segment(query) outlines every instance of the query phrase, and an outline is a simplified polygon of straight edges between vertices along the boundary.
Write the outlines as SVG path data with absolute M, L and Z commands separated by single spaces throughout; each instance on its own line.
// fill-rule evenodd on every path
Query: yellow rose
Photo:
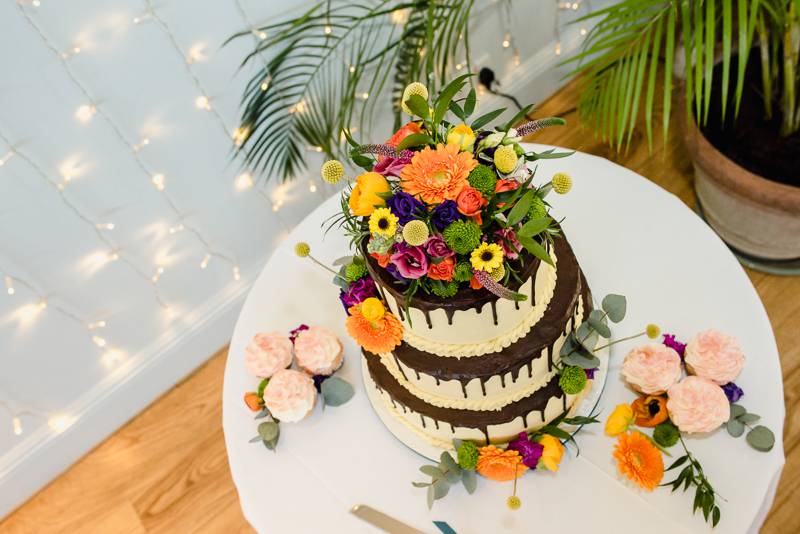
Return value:
M 361 312 L 364 318 L 371 322 L 379 321 L 385 314 L 385 308 L 381 301 L 373 296 L 364 300 L 361 304 Z
M 544 447 L 540 460 L 545 468 L 553 472 L 557 471 L 564 452 L 564 447 L 561 441 L 549 434 L 545 434 L 538 442 Z
M 378 195 L 389 191 L 389 183 L 383 176 L 375 172 L 367 172 L 356 177 L 356 184 L 352 191 L 348 202 L 353 215 L 358 216 L 367 216 L 371 215 L 375 208 L 385 206 L 385 200 Z
M 634 423 L 634 414 L 631 405 L 627 404 L 619 404 L 610 415 L 605 426 L 605 433 L 609 436 L 617 436 L 626 432 L 630 426 Z
M 467 125 L 462 123 L 453 128 L 447 136 L 447 144 L 453 144 L 459 146 L 460 150 L 465 151 L 470 149 L 475 141 L 476 137 L 472 129 Z

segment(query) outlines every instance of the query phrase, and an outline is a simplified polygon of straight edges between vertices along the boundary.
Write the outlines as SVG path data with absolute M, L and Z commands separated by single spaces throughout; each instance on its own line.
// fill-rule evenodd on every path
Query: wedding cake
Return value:
M 341 214 L 334 220 L 351 238 L 356 255 L 340 260 L 336 280 L 347 316 L 347 330 L 362 347 L 366 386 L 393 417 L 432 444 L 448 448 L 454 439 L 489 443 L 506 442 L 523 432 L 539 429 L 567 413 L 588 388 L 598 359 L 591 353 L 598 336 L 587 329 L 581 337 L 575 334 L 592 310 L 592 298 L 586 279 L 560 226 L 549 214 L 548 193 L 568 194 L 572 178 L 561 172 L 545 180 L 535 175 L 535 161 L 569 154 L 528 151 L 519 144 L 522 137 L 543 127 L 564 123 L 558 118 L 540 119 L 512 129 L 517 117 L 492 131 L 481 128 L 503 113 L 498 109 L 468 122 L 476 101 L 474 89 L 458 99 L 466 80 L 462 77 L 449 84 L 431 102 L 426 86 L 412 83 L 403 94 L 403 110 L 415 117 L 383 144 L 359 145 L 348 135 L 353 161 L 365 170 L 343 194 Z M 322 177 L 333 184 L 343 176 L 343 165 L 334 159 L 323 166 Z

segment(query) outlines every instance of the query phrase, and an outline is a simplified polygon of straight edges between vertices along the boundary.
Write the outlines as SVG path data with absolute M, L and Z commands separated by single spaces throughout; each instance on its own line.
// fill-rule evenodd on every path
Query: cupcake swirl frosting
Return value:
M 331 375 L 341 366 L 343 358 L 343 347 L 337 336 L 327 328 L 319 326 L 315 326 L 299 333 L 295 341 L 295 354 L 298 366 L 311 375 Z
M 697 334 L 687 345 L 685 351 L 685 360 L 689 371 L 693 374 L 711 380 L 720 386 L 736 380 L 744 365 L 745 358 L 740 346 L 736 339 L 721 332 L 712 329 Z
M 285 369 L 277 372 L 269 381 L 264 391 L 264 403 L 274 418 L 282 422 L 297 422 L 310 415 L 315 405 L 317 392 L 312 379 L 305 373 L 289 369 Z
M 288 367 L 292 361 L 292 345 L 287 337 L 277 332 L 257 333 L 245 349 L 245 365 L 249 372 L 260 378 L 269 378 L 279 371 Z
M 696 376 L 688 376 L 678 383 L 669 388 L 668 393 L 667 410 L 672 421 L 681 431 L 691 433 L 709 432 L 715 430 L 730 418 L 730 405 L 722 388 L 710 380 Z
M 626 381 L 636 390 L 647 395 L 659 395 L 667 391 L 673 384 L 677 383 L 681 376 L 681 364 L 679 355 L 674 349 L 660 344 L 646 344 L 630 351 L 626 356 L 623 363 L 621 372 Z

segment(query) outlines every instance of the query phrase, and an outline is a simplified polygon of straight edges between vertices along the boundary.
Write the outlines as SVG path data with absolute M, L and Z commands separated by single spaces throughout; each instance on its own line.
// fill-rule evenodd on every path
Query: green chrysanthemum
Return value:
M 574 395 L 580 393 L 586 385 L 587 379 L 584 369 L 574 366 L 569 366 L 564 369 L 559 380 L 559 385 L 564 393 L 567 394 Z
M 474 442 L 468 441 L 463 441 L 458 448 L 457 452 L 458 462 L 459 466 L 463 469 L 472 470 L 476 468 L 479 455 L 478 448 Z
M 481 236 L 481 231 L 479 226 L 473 221 L 455 221 L 444 230 L 443 235 L 445 242 L 449 248 L 459 254 L 468 254 L 479 245 Z
M 434 294 L 438 296 L 443 298 L 447 298 L 451 297 L 457 293 L 458 289 L 458 283 L 450 281 L 452 282 L 444 282 L 441 284 L 436 284 L 432 285 L 432 290 Z
M 674 445 L 678 442 L 680 436 L 679 431 L 673 423 L 667 421 L 656 426 L 653 432 L 653 438 L 658 445 L 668 448 Z
M 497 180 L 495 172 L 489 167 L 485 165 L 479 164 L 476 168 L 471 171 L 468 177 L 468 181 L 471 187 L 477 190 L 486 197 L 492 195 L 495 191 Z
M 471 264 L 466 261 L 462 261 L 457 264 L 454 270 L 453 276 L 453 280 L 457 282 L 466 282 L 470 281 L 473 275 L 472 268 Z
M 531 206 L 528 212 L 528 218 L 532 220 L 537 219 L 541 219 L 547 215 L 547 209 L 543 199 L 538 196 L 534 196 L 532 201 Z
M 352 263 L 346 266 L 345 273 L 345 277 L 348 282 L 352 283 L 362 278 L 367 275 L 367 268 L 365 264 L 361 263 Z

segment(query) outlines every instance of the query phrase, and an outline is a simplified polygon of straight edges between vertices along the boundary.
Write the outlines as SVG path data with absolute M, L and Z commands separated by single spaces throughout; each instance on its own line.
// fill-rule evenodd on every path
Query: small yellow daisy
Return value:
M 399 220 L 388 208 L 378 208 L 374 210 L 369 219 L 369 229 L 371 233 L 380 235 L 386 237 L 393 237 L 397 229 L 397 224 Z
M 485 271 L 490 273 L 502 265 L 503 259 L 503 250 L 499 245 L 492 243 L 483 243 L 472 251 L 470 258 L 471 263 L 474 269 Z

